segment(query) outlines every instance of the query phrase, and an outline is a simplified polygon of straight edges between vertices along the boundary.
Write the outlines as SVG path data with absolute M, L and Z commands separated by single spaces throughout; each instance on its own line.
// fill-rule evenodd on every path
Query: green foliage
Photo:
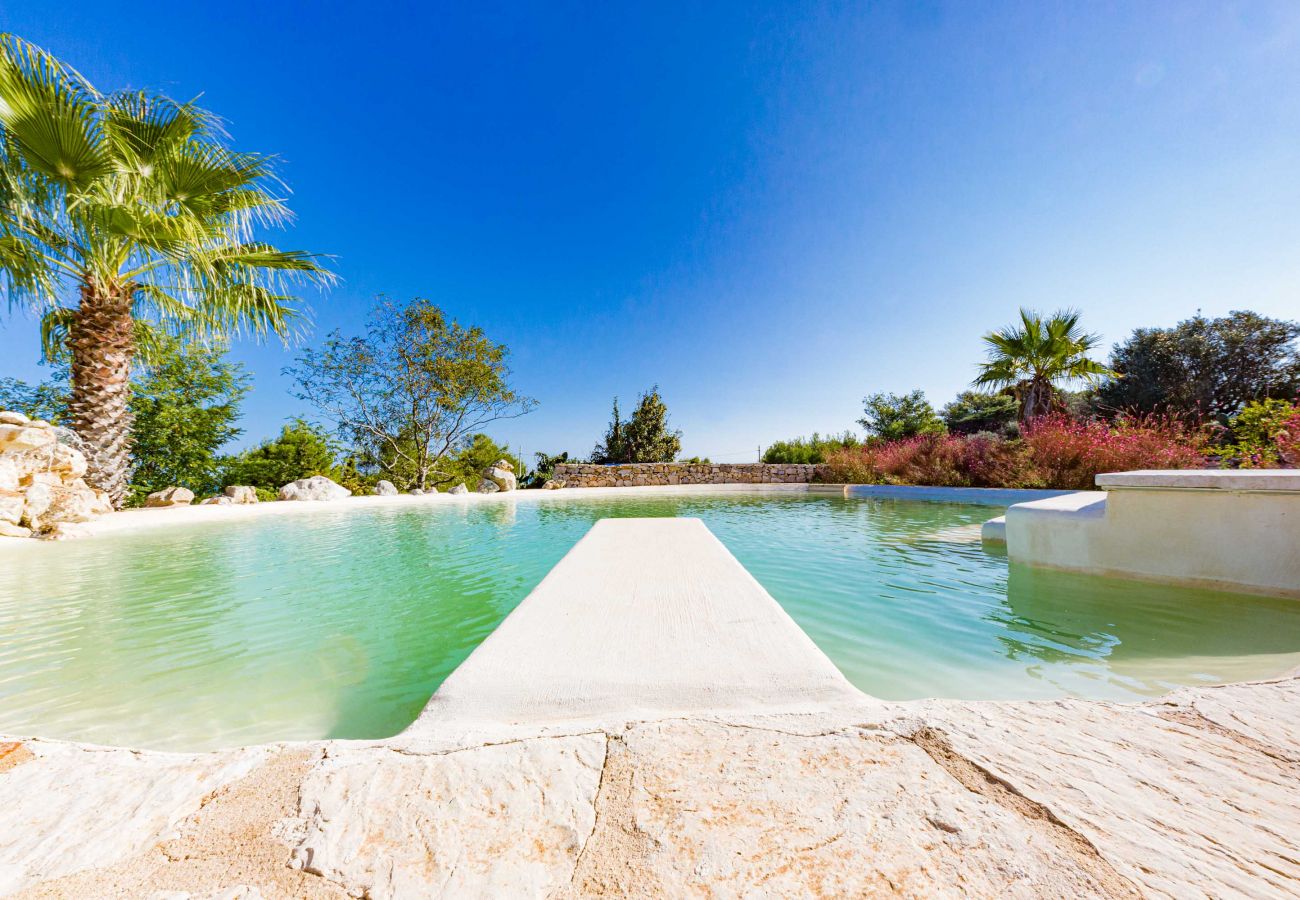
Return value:
M 638 404 L 631 417 L 626 421 L 621 420 L 617 398 L 614 399 L 611 423 L 602 441 L 593 449 L 591 461 L 600 464 L 670 462 L 675 460 L 681 449 L 681 432 L 669 428 L 667 409 L 656 384 L 650 391 L 641 394 Z
M 43 420 L 56 424 L 65 424 L 68 416 L 68 378 L 50 380 L 34 385 L 15 378 L 0 378 L 0 410 L 9 410 L 22 413 L 34 419 Z
M 819 464 L 825 462 L 827 454 L 835 450 L 861 446 L 861 441 L 851 432 L 846 431 L 842 434 L 823 436 L 816 432 L 807 438 L 801 437 L 786 441 L 776 441 L 764 451 L 761 462 L 771 464 Z
M 431 302 L 418 297 L 402 304 L 377 300 L 366 335 L 347 338 L 335 331 L 319 349 L 308 349 L 286 373 L 295 379 L 298 397 L 315 405 L 335 423 L 339 436 L 353 447 L 360 467 L 377 471 L 401 488 L 428 488 L 451 481 L 459 470 L 448 461 L 450 456 L 468 451 L 468 438 L 488 423 L 527 414 L 536 402 L 515 392 L 509 385 L 508 348 L 487 338 L 479 328 L 464 328 Z
M 133 469 L 130 485 L 130 503 L 141 503 L 147 494 L 174 485 L 188 487 L 198 495 L 209 494 L 221 486 L 223 462 L 216 455 L 221 447 L 242 432 L 233 425 L 239 416 L 239 404 L 249 389 L 249 378 L 238 364 L 225 361 L 223 346 L 202 347 L 168 338 L 156 350 L 153 363 L 139 374 L 134 382 L 130 406 L 134 418 Z
M 543 452 L 535 453 L 535 464 L 533 470 L 529 473 L 521 484 L 522 487 L 533 489 L 544 487 L 552 478 L 556 466 L 570 461 L 568 451 L 555 455 L 550 455 Z
M 1224 317 L 1211 320 L 1198 315 L 1171 328 L 1141 328 L 1112 350 L 1111 367 L 1117 375 L 1099 388 L 1099 403 L 1105 409 L 1119 412 L 1172 414 L 1187 419 L 1211 419 L 1223 425 L 1249 401 L 1300 395 L 1300 351 L 1296 347 L 1300 324 L 1270 318 L 1247 311 L 1235 311 Z
M 676 461 L 681 463 L 693 465 L 710 465 L 711 461 L 708 457 L 693 456 L 688 458 L 683 458 Z
M 1018 417 L 1019 405 L 1015 397 L 1007 393 L 988 393 L 972 391 L 963 391 L 951 402 L 943 407 L 942 417 L 949 431 L 958 434 L 974 434 L 980 432 L 989 432 L 1004 435 L 1013 430 Z
M 460 450 L 444 459 L 439 468 L 439 487 L 445 490 L 463 482 L 471 491 L 476 490 L 484 471 L 500 460 L 506 460 L 514 472 L 520 473 L 524 468 L 518 458 L 510 452 L 507 445 L 497 443 L 486 434 L 479 433 L 473 435 Z
M 333 443 L 325 432 L 301 419 L 297 419 L 283 427 L 280 435 L 226 460 L 222 485 L 250 485 L 259 489 L 259 497 L 266 491 L 274 495 L 282 486 L 296 480 L 315 475 L 322 475 L 333 478 L 336 474 L 336 453 Z
M 878 393 L 864 397 L 864 417 L 857 422 L 874 438 L 887 441 L 898 440 L 924 434 L 944 434 L 947 428 L 919 389 L 905 395 Z
M 1278 399 L 1267 399 L 1249 403 L 1229 420 L 1225 443 L 1211 451 L 1223 460 L 1225 465 L 1234 465 L 1245 468 L 1271 468 L 1282 464 L 1278 440 L 1288 429 L 1293 418 L 1300 410 L 1300 404 Z
M 218 118 L 195 104 L 135 90 L 102 95 L 78 73 L 35 45 L 8 33 L 0 37 L 0 263 L 8 298 L 42 311 L 47 350 L 59 348 L 75 311 L 61 304 L 85 286 L 108 295 L 129 294 L 133 315 L 171 332 L 220 336 L 242 327 L 257 333 L 288 334 L 294 320 L 296 301 L 284 291 L 292 281 L 324 282 L 331 279 L 310 253 L 282 251 L 252 238 L 255 228 L 285 224 L 289 217 L 270 156 L 230 150 Z
M 1049 317 L 1021 308 L 1020 323 L 983 336 L 988 356 L 973 384 L 992 391 L 1010 390 L 1020 405 L 1020 422 L 1026 422 L 1052 412 L 1058 405 L 1055 401 L 1058 382 L 1082 381 L 1091 383 L 1114 374 L 1108 368 L 1087 356 L 1100 342 L 1099 336 L 1083 332 L 1079 324 L 1080 313 L 1070 310 L 1058 311 Z

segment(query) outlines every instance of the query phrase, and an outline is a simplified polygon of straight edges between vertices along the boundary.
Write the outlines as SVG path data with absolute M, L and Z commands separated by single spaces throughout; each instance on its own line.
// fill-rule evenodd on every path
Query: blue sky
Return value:
M 103 88 L 153 87 L 184 99 L 196 95 L 227 120 L 237 147 L 278 153 L 299 221 L 277 243 L 335 255 L 341 285 L 311 301 L 315 333 L 359 330 L 373 295 L 427 296 L 512 348 L 517 387 L 541 401 L 537 412 L 493 430 L 517 450 L 587 453 L 607 422 L 610 401 L 659 383 L 688 453 L 742 462 L 776 438 L 852 427 L 866 392 L 924 389 L 938 407 L 972 379 L 983 332 L 1011 321 L 1018 306 L 1076 307 L 1109 344 L 1134 328 L 1242 308 L 1300 319 L 1300 5 L 1292 3 L 1126 3 L 566 4 L 438 5 L 17 3 L 0 0 L 0 26 L 44 45 Z M 308 408 L 291 398 L 281 371 L 294 349 L 240 343 L 233 352 L 256 376 L 243 423 L 249 444 Z M 0 319 L 0 374 L 39 378 L 35 322 L 15 313 Z

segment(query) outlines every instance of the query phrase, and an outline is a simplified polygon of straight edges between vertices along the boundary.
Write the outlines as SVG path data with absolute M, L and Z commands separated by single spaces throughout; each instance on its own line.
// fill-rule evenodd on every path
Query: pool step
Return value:
M 807 708 L 834 701 L 861 702 L 864 696 L 848 683 L 834 665 L 699 519 L 692 518 L 602 519 L 441 686 L 411 729 L 449 722 L 539 723 L 616 716 L 635 718 L 717 710 L 769 712 Z

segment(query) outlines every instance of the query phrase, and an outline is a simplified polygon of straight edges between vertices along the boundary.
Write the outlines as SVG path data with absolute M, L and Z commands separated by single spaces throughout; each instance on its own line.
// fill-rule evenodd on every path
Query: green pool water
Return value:
M 1300 664 L 1300 603 L 1020 569 L 978 542 L 978 525 L 1001 510 L 984 506 L 796 495 L 660 495 L 645 498 L 569 499 L 545 497 L 468 505 L 451 501 L 274 516 L 46 545 L 0 557 L 0 732 L 170 749 L 199 749 L 273 740 L 390 736 L 410 723 L 439 684 L 600 517 L 699 516 L 860 689 L 885 699 L 1074 697 L 1141 699 L 1181 685 L 1270 676 Z

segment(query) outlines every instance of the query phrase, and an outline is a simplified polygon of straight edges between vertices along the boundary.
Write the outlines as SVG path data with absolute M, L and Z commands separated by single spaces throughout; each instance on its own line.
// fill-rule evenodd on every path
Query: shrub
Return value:
M 1300 467 L 1300 403 L 1294 412 L 1284 421 L 1275 438 L 1276 443 L 1282 463 L 1290 467 Z
M 1014 396 L 1003 393 L 989 393 L 973 391 L 963 391 L 953 401 L 944 406 L 941 415 L 949 431 L 962 434 L 970 434 L 982 432 L 993 432 L 1005 435 L 1011 432 L 1017 422 L 1019 405 Z
M 1224 465 L 1245 468 L 1270 468 L 1278 466 L 1282 461 L 1280 440 L 1291 440 L 1288 424 L 1300 411 L 1298 404 L 1278 399 L 1267 399 L 1249 403 L 1229 420 L 1227 432 L 1230 442 L 1211 451 L 1222 460 Z
M 825 462 L 828 454 L 836 450 L 860 446 L 861 442 L 853 433 L 847 431 L 840 435 L 831 435 L 823 436 L 815 431 L 810 438 L 799 437 L 788 441 L 776 441 L 764 451 L 761 462 L 771 464 L 815 464 Z
M 1198 468 L 1204 465 L 1207 436 L 1203 430 L 1192 428 L 1175 419 L 1156 417 L 1120 418 L 1112 428 L 1099 421 L 1077 421 L 1059 414 L 1043 417 L 1029 424 L 1022 430 L 1024 442 L 1045 486 L 1060 489 L 1088 490 L 1093 488 L 1095 476 L 1100 473 L 1150 469 Z
M 931 434 L 885 443 L 838 450 L 828 455 L 832 480 L 853 483 L 876 483 L 960 487 L 1031 487 L 1038 483 L 1023 444 L 986 433 L 969 437 Z

